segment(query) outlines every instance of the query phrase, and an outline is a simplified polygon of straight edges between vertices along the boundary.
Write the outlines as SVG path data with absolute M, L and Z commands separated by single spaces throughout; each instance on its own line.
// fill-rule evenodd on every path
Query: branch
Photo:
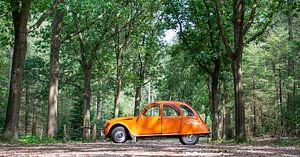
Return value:
M 64 42 L 71 39 L 80 33 L 81 33 L 88 29 L 92 26 L 98 23 L 100 19 L 105 15 L 102 14 L 98 16 L 94 19 L 92 20 L 91 21 L 89 24 L 88 23 L 86 27 L 80 29 L 82 30 L 78 31 L 77 31 L 67 35 L 65 38 L 63 38 L 61 42 L 63 43 Z
M 253 3 L 250 15 L 247 23 L 244 27 L 243 32 L 244 35 L 247 33 L 252 24 L 253 23 L 256 12 L 257 4 L 257 0 L 253 0 Z
M 268 19 L 264 24 L 261 30 L 257 31 L 253 36 L 247 39 L 246 39 L 245 43 L 247 44 L 255 40 L 263 34 L 264 34 L 267 28 L 272 21 L 273 17 L 277 11 L 281 8 L 283 3 L 285 2 L 281 1 L 280 1 L 276 7 L 269 13 L 267 17 L 268 17 Z
M 208 68 L 208 67 L 203 65 L 200 61 L 199 59 L 195 60 L 197 61 L 198 66 L 204 70 L 206 72 L 211 75 L 212 75 L 212 73 Z
M 215 54 L 217 54 L 215 48 L 215 43 L 213 39 L 213 33 L 212 24 L 210 18 L 209 6 L 208 5 L 206 1 L 207 0 L 203 0 L 203 2 L 205 6 L 207 14 L 207 18 L 208 18 L 207 22 L 209 30 L 210 38 L 210 42 L 212 49 Z
M 30 32 L 38 28 L 45 20 L 49 15 L 50 14 L 56 9 L 56 7 L 64 0 L 55 0 L 51 7 L 45 12 L 44 12 L 40 18 L 35 24 L 30 27 Z
M 228 40 L 225 34 L 224 26 L 221 19 L 220 14 L 220 0 L 216 0 L 216 7 L 217 23 L 218 24 L 221 34 L 222 40 L 224 44 L 225 48 L 227 52 L 230 56 L 233 56 L 233 52 L 231 48 L 230 47 Z
M 185 36 L 183 32 L 183 28 L 181 22 L 179 18 L 179 16 L 176 12 L 176 11 L 175 7 L 172 2 L 170 4 L 173 10 L 176 17 L 176 19 L 180 27 L 179 32 L 180 30 L 181 36 L 180 36 L 182 39 L 184 44 L 185 44 L 189 51 L 192 51 L 190 52 L 195 53 L 194 50 L 194 48 L 193 50 L 187 41 Z M 201 68 L 206 72 L 210 74 L 211 74 L 211 72 L 208 67 L 204 66 L 199 60 L 200 59 L 195 60 L 197 61 L 197 63 L 199 66 Z
M 77 15 L 74 11 L 73 14 L 73 16 L 75 20 L 74 21 L 74 25 L 75 23 L 76 30 L 78 34 L 78 37 L 80 46 L 81 60 L 84 65 L 83 66 L 86 64 L 85 55 L 84 57 L 85 48 L 83 36 L 80 32 L 81 29 L 80 26 L 79 20 L 77 19 Z

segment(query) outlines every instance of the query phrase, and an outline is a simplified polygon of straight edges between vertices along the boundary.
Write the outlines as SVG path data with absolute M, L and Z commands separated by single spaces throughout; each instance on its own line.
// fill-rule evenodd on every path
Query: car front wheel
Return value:
M 112 131 L 111 134 L 111 138 L 114 143 L 122 143 L 126 142 L 127 138 L 127 134 L 124 127 L 121 126 L 117 126 L 119 127 L 115 127 Z
M 180 138 L 179 139 L 182 144 L 187 145 L 194 145 L 198 143 L 199 137 L 198 135 L 183 135 L 185 136 L 180 136 Z

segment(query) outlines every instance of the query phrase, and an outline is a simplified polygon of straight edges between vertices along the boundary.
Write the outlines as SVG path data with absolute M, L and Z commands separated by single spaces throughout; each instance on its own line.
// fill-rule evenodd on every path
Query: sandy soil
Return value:
M 267 146 L 242 145 L 230 144 L 210 144 L 203 142 L 196 145 L 190 146 L 181 145 L 178 140 L 174 139 L 170 140 L 162 140 L 156 139 L 154 140 L 140 140 L 135 143 L 129 141 L 123 144 L 115 144 L 111 142 L 107 141 L 103 142 L 78 144 L 68 144 L 26 145 L 8 145 L 4 144 L 0 145 L 0 156 L 70 156 L 102 156 L 106 157 L 115 156 L 198 156 L 240 156 L 247 157 L 245 156 L 275 157 L 279 156 L 292 157 L 300 157 L 300 147 L 289 147 Z

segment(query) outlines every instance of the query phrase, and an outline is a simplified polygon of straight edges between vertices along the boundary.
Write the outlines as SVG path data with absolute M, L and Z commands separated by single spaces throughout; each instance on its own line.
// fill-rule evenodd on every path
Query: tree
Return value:
M 263 34 L 268 26 L 272 20 L 273 15 L 274 15 L 278 8 L 281 4 L 281 2 L 275 7 L 272 5 L 268 5 L 271 11 L 267 14 L 266 21 L 263 25 L 262 29 L 260 30 L 245 41 L 245 38 L 254 21 L 254 19 L 257 14 L 256 10 L 257 6 L 257 0 L 253 0 L 250 13 L 247 20 L 246 13 L 246 0 L 233 0 L 231 9 L 232 15 L 231 19 L 233 27 L 233 41 L 229 40 L 231 39 L 226 30 L 228 30 L 224 26 L 223 20 L 224 15 L 222 16 L 223 9 L 221 7 L 221 0 L 216 0 L 215 8 L 217 17 L 217 21 L 220 31 L 222 40 L 227 53 L 231 59 L 232 63 L 231 64 L 232 71 L 234 83 L 235 101 L 235 113 L 236 141 L 246 141 L 245 114 L 245 109 L 244 105 L 243 96 L 242 67 L 241 69 L 242 63 L 242 59 L 245 43 L 252 41 L 256 39 Z
M 13 61 L 12 63 L 11 78 L 9 92 L 8 104 L 6 113 L 6 117 L 4 129 L 3 138 L 12 142 L 16 142 L 18 138 L 18 125 L 20 106 L 21 89 L 23 73 L 25 59 L 27 47 L 27 38 L 28 32 L 27 28 L 28 18 L 30 14 L 31 0 L 11 0 L 10 4 L 13 21 L 14 31 Z M 33 26 L 32 28 L 36 29 L 56 7 L 60 2 L 60 0 L 56 0 L 53 4 L 41 17 Z
M 60 41 L 60 32 L 62 24 L 63 16 L 65 11 L 66 10 L 62 9 L 60 10 L 55 12 L 54 19 L 53 19 L 51 27 L 52 31 L 51 43 L 50 62 L 50 76 L 49 87 L 48 108 L 48 120 L 47 131 L 47 135 L 51 137 L 55 137 L 57 132 L 57 106 L 58 86 L 59 65 L 59 61 Z

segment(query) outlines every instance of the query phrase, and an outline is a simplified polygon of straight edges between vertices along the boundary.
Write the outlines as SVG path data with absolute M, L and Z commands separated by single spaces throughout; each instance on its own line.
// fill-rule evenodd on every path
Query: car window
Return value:
M 174 108 L 170 106 L 166 105 L 164 105 L 163 108 L 163 116 L 179 116 L 180 112 Z
M 184 116 L 194 116 L 194 114 L 192 110 L 186 106 L 180 106 L 180 107 L 182 111 Z
M 153 106 L 148 109 L 147 110 L 144 115 L 147 116 L 159 116 L 160 114 L 160 109 L 158 104 L 157 106 Z

